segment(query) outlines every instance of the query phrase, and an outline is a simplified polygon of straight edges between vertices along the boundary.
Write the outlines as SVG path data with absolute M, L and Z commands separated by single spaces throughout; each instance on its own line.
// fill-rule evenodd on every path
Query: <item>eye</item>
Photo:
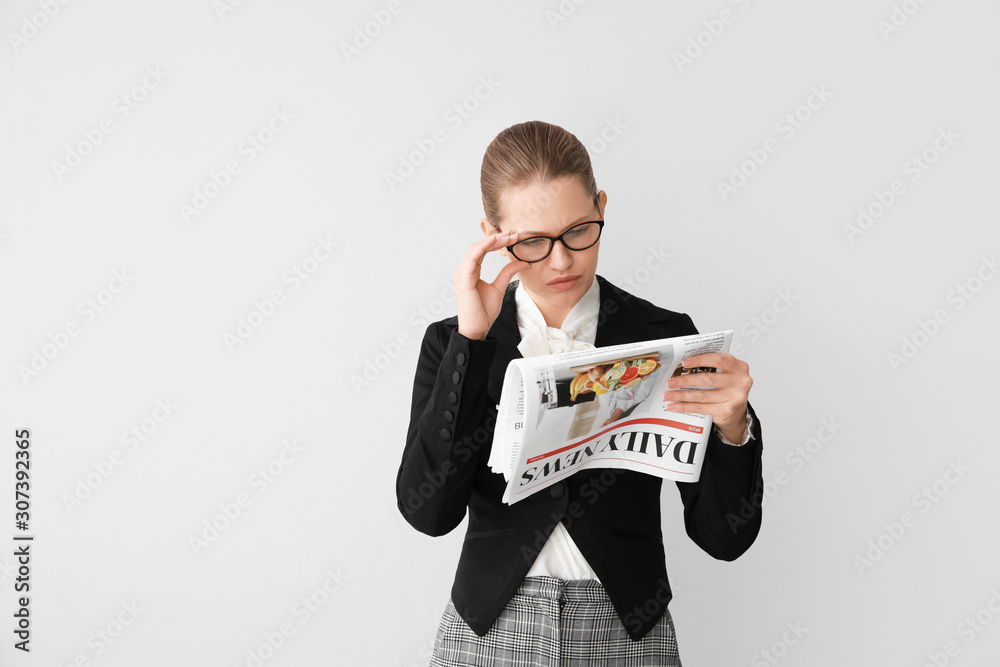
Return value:
M 525 249 L 530 249 L 543 247 L 546 243 L 546 239 L 540 238 L 533 238 L 529 239 L 526 239 L 517 243 L 518 246 Z

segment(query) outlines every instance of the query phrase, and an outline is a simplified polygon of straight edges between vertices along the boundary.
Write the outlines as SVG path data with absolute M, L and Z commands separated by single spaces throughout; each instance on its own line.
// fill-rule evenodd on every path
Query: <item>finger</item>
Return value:
M 456 287 L 467 289 L 474 288 L 478 283 L 482 262 L 488 252 L 510 245 L 516 239 L 517 233 L 506 232 L 488 236 L 470 245 L 466 251 L 457 270 L 460 281 L 456 281 Z
M 667 379 L 667 386 L 673 389 L 679 389 L 691 387 L 703 387 L 708 386 L 722 388 L 745 388 L 749 390 L 752 380 L 749 375 L 741 373 L 708 372 L 681 375 Z
M 491 234 L 473 243 L 468 247 L 462 261 L 470 259 L 476 264 L 481 264 L 483 259 L 487 253 L 510 244 L 510 237 L 517 234 L 509 231 Z
M 701 355 L 697 355 L 682 362 L 685 367 L 708 366 L 719 368 L 721 372 L 745 373 L 749 374 L 749 365 L 744 361 L 739 359 L 728 353 L 706 353 Z
M 463 259 L 470 259 L 475 265 L 481 265 L 484 258 L 487 253 L 495 250 L 510 244 L 510 240 L 511 232 L 502 232 L 493 234 L 471 244 L 467 250 Z
M 679 386 L 671 387 L 664 392 L 664 400 L 690 401 L 699 399 L 693 397 L 712 395 L 711 402 L 716 402 L 729 400 L 742 402 L 748 400 L 748 395 L 753 382 L 749 375 L 712 373 L 713 374 L 699 374 L 696 378 L 686 377 L 676 378 Z M 715 388 L 705 390 L 692 388 L 710 386 Z
M 681 403 L 702 403 L 719 404 L 731 401 L 737 398 L 732 392 L 714 389 L 712 390 L 694 390 L 672 391 L 664 392 L 663 396 L 663 400 Z
M 691 386 L 725 386 L 728 379 L 727 374 L 711 372 L 702 372 L 683 375 L 669 378 L 666 385 L 671 388 L 679 388 Z
M 738 363 L 744 363 L 727 353 L 704 353 L 687 358 L 681 363 L 685 368 L 689 368 L 703 366 L 718 368 L 724 372 L 731 372 L 738 367 Z
M 512 260 L 505 265 L 500 271 L 497 277 L 492 284 L 493 287 L 502 293 L 504 292 L 515 274 L 519 271 L 528 267 L 530 263 L 519 260 Z

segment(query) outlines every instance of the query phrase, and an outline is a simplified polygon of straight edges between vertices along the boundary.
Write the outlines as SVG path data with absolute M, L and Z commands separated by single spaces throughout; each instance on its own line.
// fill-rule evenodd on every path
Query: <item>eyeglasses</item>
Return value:
M 574 251 L 580 251 L 588 249 L 597 243 L 600 237 L 604 223 L 603 219 L 578 223 L 569 228 L 557 237 L 537 236 L 521 240 L 505 248 L 518 260 L 530 263 L 534 263 L 545 259 L 550 253 L 556 241 L 560 241 L 568 249 Z

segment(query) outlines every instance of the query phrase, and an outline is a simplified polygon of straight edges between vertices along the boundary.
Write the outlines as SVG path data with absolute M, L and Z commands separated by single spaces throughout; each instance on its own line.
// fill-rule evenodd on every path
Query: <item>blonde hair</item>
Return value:
M 487 219 L 498 231 L 505 215 L 503 205 L 508 191 L 534 183 L 544 188 L 551 180 L 566 176 L 577 177 L 584 188 L 597 201 L 598 192 L 589 155 L 583 144 L 572 134 L 561 127 L 540 121 L 530 121 L 511 126 L 499 133 L 486 149 L 481 170 L 481 186 L 484 209 Z

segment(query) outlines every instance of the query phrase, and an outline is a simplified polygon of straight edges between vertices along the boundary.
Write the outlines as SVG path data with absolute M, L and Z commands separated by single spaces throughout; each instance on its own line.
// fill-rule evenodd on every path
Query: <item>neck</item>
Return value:
M 569 304 L 551 304 L 539 298 L 525 287 L 525 291 L 534 303 L 543 317 L 547 326 L 555 328 L 561 328 L 567 317 L 579 301 Z M 592 280 L 592 286 L 597 280 L 596 275 Z
M 571 306 L 570 308 L 557 314 L 549 312 L 542 311 L 547 326 L 555 328 L 560 328 L 566 317 L 572 308 Z
M 542 315 L 548 327 L 560 328 L 568 315 L 572 311 L 576 304 L 571 304 L 562 306 L 542 303 L 528 292 L 529 295 L 535 303 Z

